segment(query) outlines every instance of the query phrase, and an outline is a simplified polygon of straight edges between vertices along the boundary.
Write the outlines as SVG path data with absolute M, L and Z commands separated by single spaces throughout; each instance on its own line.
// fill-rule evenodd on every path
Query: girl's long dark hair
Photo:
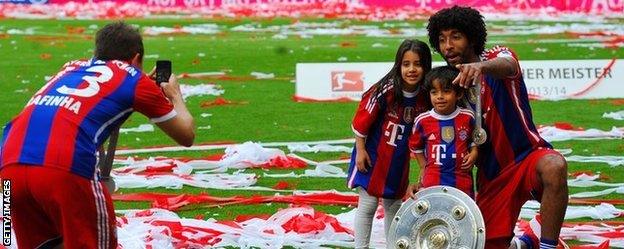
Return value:
M 405 83 L 401 74 L 401 67 L 404 54 L 408 51 L 412 51 L 419 56 L 420 62 L 424 70 L 423 74 L 423 78 L 431 69 L 432 58 L 430 49 L 425 42 L 413 39 L 407 39 L 402 42 L 397 51 L 395 58 L 395 62 L 391 70 L 367 91 L 373 91 L 373 97 L 378 98 L 378 101 L 382 101 L 384 97 L 382 93 L 383 89 L 389 84 L 393 85 L 394 103 L 388 103 L 388 106 L 394 107 L 398 106 L 397 104 L 402 102 L 403 98 L 402 87 Z M 417 86 L 417 92 L 422 88 L 422 81 Z

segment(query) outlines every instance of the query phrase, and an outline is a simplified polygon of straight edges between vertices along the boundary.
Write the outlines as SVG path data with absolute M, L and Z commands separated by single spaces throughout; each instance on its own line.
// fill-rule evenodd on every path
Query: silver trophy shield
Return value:
M 395 248 L 404 249 L 408 248 L 431 249 L 483 249 L 485 245 L 485 227 L 482 215 L 475 202 L 467 195 L 456 188 L 445 186 L 435 186 L 419 191 L 416 195 L 417 199 L 409 199 L 403 203 L 393 220 L 387 238 L 387 248 Z

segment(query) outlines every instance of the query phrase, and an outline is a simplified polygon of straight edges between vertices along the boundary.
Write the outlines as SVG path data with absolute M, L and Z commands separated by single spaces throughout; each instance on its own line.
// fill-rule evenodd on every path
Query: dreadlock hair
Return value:
M 439 37 L 442 31 L 452 29 L 456 29 L 465 35 L 472 46 L 475 55 L 481 55 L 485 48 L 485 44 L 487 37 L 486 27 L 482 15 L 475 9 L 468 7 L 462 7 L 457 5 L 450 8 L 446 8 L 439 11 L 430 17 L 427 27 L 430 45 L 439 53 L 441 53 L 439 46 Z
M 425 74 L 431 70 L 431 65 L 432 59 L 431 52 L 427 44 L 421 41 L 413 39 L 405 39 L 400 45 L 397 51 L 394 64 L 390 71 L 376 83 L 367 91 L 373 91 L 374 95 L 372 95 L 380 100 L 384 98 L 382 91 L 388 85 L 392 85 L 394 98 L 393 97 L 394 103 L 388 103 L 392 108 L 396 108 L 398 103 L 401 103 L 403 99 L 403 95 L 402 90 L 405 83 L 402 77 L 401 70 L 401 66 L 404 54 L 408 51 L 412 51 L 419 56 L 420 63 L 424 70 L 423 74 Z M 418 92 L 421 87 L 419 83 L 417 90 Z

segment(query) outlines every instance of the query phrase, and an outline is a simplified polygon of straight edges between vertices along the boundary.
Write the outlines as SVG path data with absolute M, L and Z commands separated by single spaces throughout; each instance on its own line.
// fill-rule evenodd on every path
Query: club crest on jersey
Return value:
M 443 126 L 441 130 L 442 136 L 442 140 L 448 143 L 451 143 L 453 140 L 455 136 L 454 131 L 454 127 L 452 126 Z
M 459 132 L 459 138 L 461 141 L 465 141 L 468 137 L 468 131 L 464 129 L 461 129 Z
M 409 124 L 413 122 L 415 117 L 414 116 L 414 107 L 405 107 L 403 115 L 404 122 Z

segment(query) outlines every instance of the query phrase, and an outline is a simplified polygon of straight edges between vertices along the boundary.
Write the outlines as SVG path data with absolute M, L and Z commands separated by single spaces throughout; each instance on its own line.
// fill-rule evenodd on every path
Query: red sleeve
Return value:
M 352 122 L 352 129 L 356 136 L 365 138 L 368 135 L 369 129 L 375 120 L 378 118 L 380 105 L 378 99 L 372 96 L 376 94 L 374 94 L 374 90 L 372 90 L 367 92 L 363 95 L 356 112 L 354 118 Z
M 154 81 L 150 79 L 147 75 L 143 74 L 136 85 L 135 94 L 134 109 L 148 117 L 152 122 L 157 123 L 169 120 L 177 114 L 174 109 L 172 104 L 165 96 L 161 90 Z
M 485 52 L 485 60 L 491 60 L 497 58 L 502 58 L 506 57 L 511 58 L 515 61 L 516 69 L 516 74 L 508 78 L 517 78 L 521 77 L 521 69 L 519 65 L 519 60 L 516 53 L 512 50 L 509 48 L 502 46 L 496 46 L 491 49 Z
M 422 130 L 423 132 L 422 122 L 422 118 L 415 118 L 415 123 L 412 130 L 412 133 L 409 139 L 409 148 L 412 153 L 423 153 L 424 146 L 423 137 Z

